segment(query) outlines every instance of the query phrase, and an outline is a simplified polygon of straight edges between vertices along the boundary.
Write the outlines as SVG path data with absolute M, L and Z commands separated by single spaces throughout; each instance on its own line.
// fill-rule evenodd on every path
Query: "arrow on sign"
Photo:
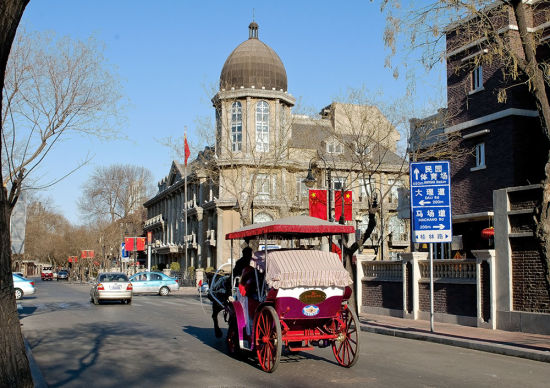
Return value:
M 440 230 L 445 228 L 445 225 L 441 224 L 437 225 L 434 225 L 434 228 L 439 229 L 440 229 Z
M 418 180 L 418 177 L 419 171 L 416 167 L 414 171 L 413 171 L 415 175 L 415 179 Z
M 431 204 L 431 201 L 428 201 L 420 200 L 419 203 L 422 207 L 423 206 L 427 204 Z

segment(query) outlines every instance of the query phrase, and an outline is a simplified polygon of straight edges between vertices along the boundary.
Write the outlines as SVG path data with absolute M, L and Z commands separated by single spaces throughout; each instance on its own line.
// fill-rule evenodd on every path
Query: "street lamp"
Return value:
M 383 197 L 381 191 L 377 188 L 373 188 L 373 190 L 378 191 L 380 194 L 380 238 L 381 258 L 382 262 L 384 259 L 384 223 L 383 202 Z M 374 192 L 373 197 L 373 203 L 376 203 L 377 199 L 377 194 L 378 193 Z
M 327 187 L 328 185 L 327 194 L 327 203 L 329 218 L 329 222 L 333 222 L 334 220 L 332 216 L 331 202 L 332 190 L 331 168 L 329 166 L 328 169 L 324 159 L 320 158 L 323 162 L 326 171 L 327 177 Z M 313 174 L 312 164 L 314 160 L 320 159 L 315 157 L 310 160 L 308 170 L 307 177 L 303 181 L 305 185 L 309 188 L 313 188 L 317 181 Z
M 355 218 L 356 226 L 356 230 L 355 239 L 358 244 L 358 249 L 359 253 L 362 253 L 363 248 L 361 242 L 361 231 L 359 227 L 360 222 L 361 224 L 362 219 L 361 215 L 358 213 L 357 213 Z

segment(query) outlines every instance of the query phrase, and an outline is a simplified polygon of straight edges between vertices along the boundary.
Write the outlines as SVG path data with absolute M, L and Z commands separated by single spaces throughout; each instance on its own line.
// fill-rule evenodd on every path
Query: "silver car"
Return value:
M 97 305 L 103 300 L 119 300 L 123 303 L 130 304 L 132 300 L 133 291 L 133 287 L 126 274 L 117 272 L 110 272 L 108 273 L 100 273 L 97 278 L 90 291 L 90 301 Z

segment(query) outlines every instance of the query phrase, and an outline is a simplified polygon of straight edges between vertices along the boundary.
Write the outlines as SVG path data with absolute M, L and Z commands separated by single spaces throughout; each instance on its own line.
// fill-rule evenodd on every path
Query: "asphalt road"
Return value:
M 240 361 L 226 355 L 224 340 L 214 338 L 208 303 L 202 304 L 197 295 L 173 295 L 162 297 L 155 295 L 135 296 L 131 306 L 112 303 L 95 306 L 89 302 L 89 286 L 36 280 L 38 293 L 21 301 L 20 314 L 23 332 L 30 344 L 34 356 L 49 387 L 75 387 L 90 386 L 113 387 L 127 386 L 148 387 L 319 387 L 333 386 L 390 387 L 462 387 L 466 386 L 485 387 L 547 387 L 550 380 L 550 367 L 545 363 L 425 342 L 360 332 L 361 352 L 358 364 L 349 369 L 338 366 L 330 349 L 316 349 L 312 352 L 284 353 L 278 369 L 272 374 L 263 373 L 254 358 Z M 220 314 L 222 328 L 226 327 Z

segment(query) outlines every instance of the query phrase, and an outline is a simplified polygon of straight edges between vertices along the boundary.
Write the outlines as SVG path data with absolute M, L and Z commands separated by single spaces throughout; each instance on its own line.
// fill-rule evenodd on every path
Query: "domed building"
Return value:
M 230 243 L 224 239 L 226 234 L 242 226 L 297 214 L 309 214 L 309 193 L 304 181 L 307 176 L 314 176 L 313 188 L 331 188 L 327 217 L 334 220 L 339 217 L 334 208 L 334 192 L 342 188 L 353 191 L 353 224 L 365 222 L 373 191 L 387 194 L 387 209 L 396 216 L 397 202 L 395 196 L 402 159 L 396 155 L 396 145 L 400 135 L 376 107 L 349 104 L 333 103 L 322 109 L 318 117 L 293 115 L 291 110 L 296 100 L 288 91 L 287 73 L 282 60 L 273 48 L 260 40 L 258 23 L 252 22 L 248 27 L 248 39 L 241 43 L 230 53 L 222 67 L 219 80 L 219 89 L 212 99 L 215 115 L 216 142 L 205 150 L 187 168 L 187 198 L 183 198 L 185 170 L 180 163 L 174 162 L 169 175 L 159 183 L 159 193 L 144 205 L 149 209 L 145 229 L 152 231 L 158 244 L 154 250 L 155 260 L 167 263 L 178 260 L 183 268 L 216 268 L 230 259 Z M 386 223 L 400 229 L 401 243 L 390 246 L 383 232 L 379 234 L 388 256 L 391 247 L 400 252 L 409 244 L 406 229 L 399 221 L 390 222 Z M 374 169 L 369 171 L 363 160 L 369 160 Z M 368 132 L 358 133 L 358 128 L 370 127 Z M 235 246 L 234 258 L 240 254 L 240 247 Z M 373 239 L 367 249 L 379 243 Z M 317 242 L 303 241 L 303 245 Z M 184 217 L 187 213 L 187 225 Z

